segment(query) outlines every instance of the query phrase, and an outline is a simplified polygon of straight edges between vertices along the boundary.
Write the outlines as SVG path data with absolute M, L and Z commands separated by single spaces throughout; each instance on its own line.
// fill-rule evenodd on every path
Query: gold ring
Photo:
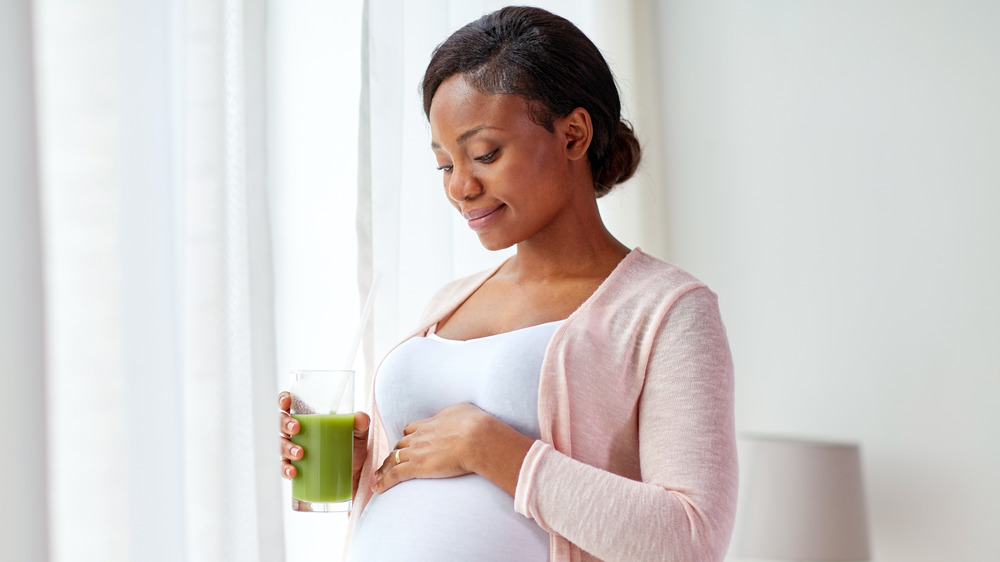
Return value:
M 394 453 L 394 458 L 395 462 L 397 465 L 401 463 L 400 454 L 400 449 L 396 449 Z

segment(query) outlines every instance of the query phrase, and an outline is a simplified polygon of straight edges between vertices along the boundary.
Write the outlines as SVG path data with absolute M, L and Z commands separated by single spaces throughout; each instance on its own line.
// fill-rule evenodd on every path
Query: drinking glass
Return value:
M 312 370 L 292 372 L 293 380 L 290 391 L 292 403 L 289 414 L 300 423 L 299 433 L 290 437 L 292 441 L 304 450 L 301 459 L 292 462 L 296 469 L 296 475 L 292 482 L 292 510 L 307 512 L 336 512 L 349 511 L 351 507 L 354 412 L 354 370 Z

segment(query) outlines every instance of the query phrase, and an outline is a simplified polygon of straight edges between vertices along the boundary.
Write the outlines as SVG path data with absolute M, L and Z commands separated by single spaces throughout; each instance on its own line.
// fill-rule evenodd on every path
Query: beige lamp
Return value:
M 759 435 L 745 435 L 740 437 L 741 496 L 732 554 L 741 557 L 763 559 L 809 561 L 867 561 L 870 555 L 859 447 L 855 444 L 801 440 Z

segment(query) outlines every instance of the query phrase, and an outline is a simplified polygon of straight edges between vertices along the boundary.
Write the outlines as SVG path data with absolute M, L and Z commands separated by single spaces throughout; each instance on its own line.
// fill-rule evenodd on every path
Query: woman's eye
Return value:
M 437 170 L 442 171 L 445 173 L 449 173 L 453 170 L 453 165 L 449 164 L 445 165 L 437 166 Z
M 492 162 L 495 158 L 499 150 L 495 150 L 491 152 L 482 156 L 475 158 L 479 161 L 484 163 L 488 163 Z

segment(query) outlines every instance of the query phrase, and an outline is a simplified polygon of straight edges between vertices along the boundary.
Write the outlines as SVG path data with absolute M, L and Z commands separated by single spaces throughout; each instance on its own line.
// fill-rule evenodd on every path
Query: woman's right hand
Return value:
M 296 467 L 289 461 L 302 459 L 303 449 L 291 441 L 290 437 L 300 431 L 300 423 L 289 415 L 291 403 L 291 397 L 288 391 L 282 391 L 278 397 L 278 402 L 280 411 L 281 445 L 281 471 L 283 478 L 292 479 L 297 475 Z M 367 457 L 367 445 L 370 423 L 370 418 L 365 412 L 356 412 L 354 417 L 353 470 L 353 493 L 356 494 L 359 483 L 361 469 Z
M 290 436 L 297 434 L 300 430 L 300 426 L 299 422 L 290 416 L 289 412 L 291 405 L 291 398 L 290 393 L 286 391 L 279 392 L 278 401 L 280 411 L 281 451 L 281 472 L 283 477 L 287 479 L 293 479 L 297 472 L 295 467 L 291 464 L 290 460 L 299 460 L 302 456 L 303 452 L 301 447 L 291 442 Z

